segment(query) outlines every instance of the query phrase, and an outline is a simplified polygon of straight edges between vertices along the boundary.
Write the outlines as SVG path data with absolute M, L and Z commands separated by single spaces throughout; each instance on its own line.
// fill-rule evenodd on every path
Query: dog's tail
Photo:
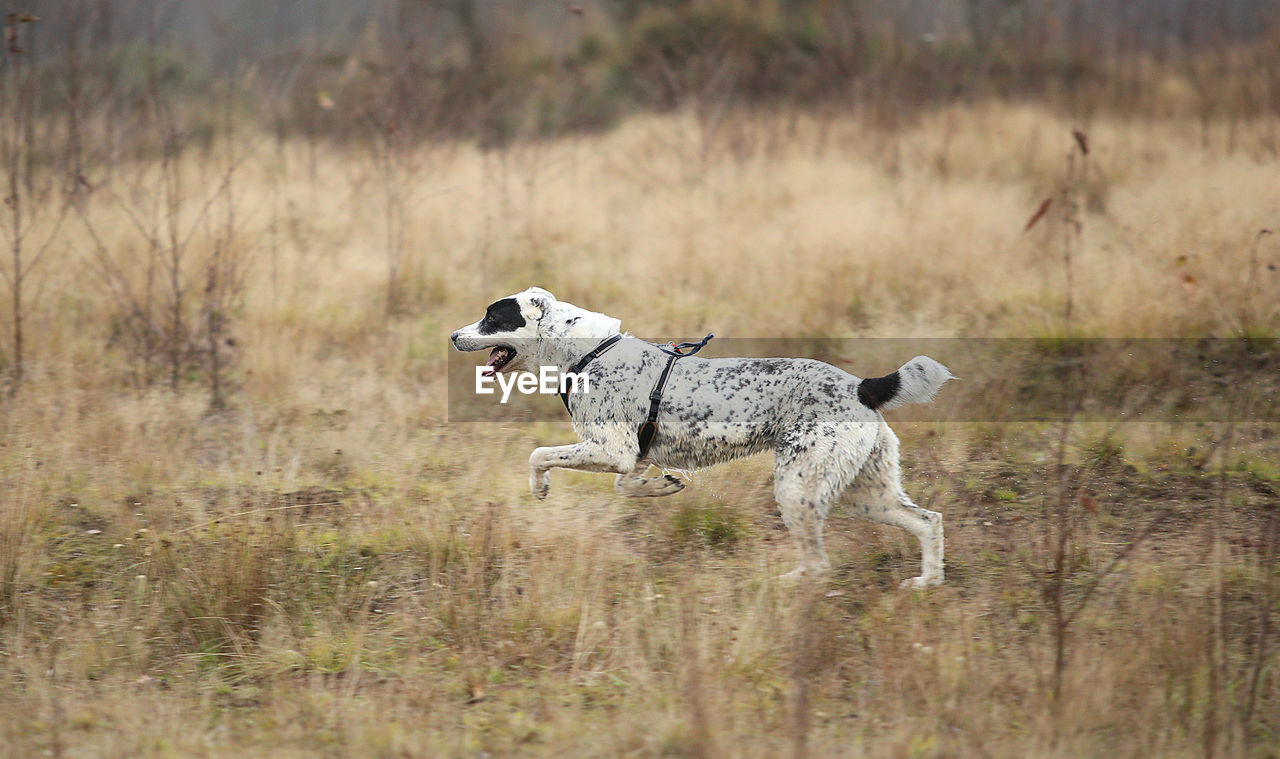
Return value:
M 909 403 L 929 403 L 944 383 L 955 377 L 943 364 L 925 356 L 916 356 L 894 372 L 882 377 L 865 379 L 858 386 L 857 393 L 859 400 L 870 409 L 891 409 Z

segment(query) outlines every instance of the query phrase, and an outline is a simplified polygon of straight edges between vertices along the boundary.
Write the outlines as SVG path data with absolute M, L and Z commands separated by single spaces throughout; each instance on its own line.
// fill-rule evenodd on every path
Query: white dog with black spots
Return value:
M 549 491 L 549 471 L 554 468 L 617 473 L 616 492 L 629 497 L 667 496 L 682 490 L 683 482 L 669 475 L 645 476 L 651 466 L 672 470 L 691 470 L 770 450 L 775 454 L 774 495 L 784 521 L 800 552 L 799 566 L 784 577 L 824 573 L 830 565 L 823 545 L 823 523 L 834 504 L 845 501 L 860 517 L 906 529 L 922 543 L 922 572 L 903 586 L 926 587 L 943 582 L 944 539 L 941 514 L 918 507 L 904 492 L 900 478 L 898 440 L 880 413 L 882 409 L 930 401 L 952 374 L 944 365 L 919 355 L 888 376 L 864 380 L 818 360 L 787 358 L 680 358 L 673 366 L 659 405 L 657 433 L 642 457 L 637 431 L 649 413 L 649 397 L 669 357 L 655 345 L 622 333 L 620 320 L 558 300 L 548 291 L 534 287 L 492 303 L 482 319 L 451 334 L 452 344 L 461 351 L 492 349 L 484 372 L 504 372 L 556 367 L 562 374 L 610 337 L 623 336 L 583 369 L 590 379 L 589 392 L 572 392 L 567 402 L 578 444 L 535 448 L 530 457 L 532 494 L 543 499 Z

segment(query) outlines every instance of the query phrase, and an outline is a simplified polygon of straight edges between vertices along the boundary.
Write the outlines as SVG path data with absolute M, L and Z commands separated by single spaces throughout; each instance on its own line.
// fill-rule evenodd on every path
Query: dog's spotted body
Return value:
M 650 393 L 669 357 L 653 345 L 628 335 L 586 366 L 591 392 L 570 394 L 569 408 L 579 444 L 534 449 L 530 459 L 532 492 L 541 499 L 548 493 L 550 468 L 617 473 L 616 490 L 631 497 L 673 495 L 684 483 L 670 476 L 645 477 L 650 465 L 672 469 L 695 469 L 770 450 L 775 453 L 774 494 L 784 521 L 800 549 L 800 564 L 790 575 L 821 573 L 829 567 L 822 540 L 824 520 L 835 503 L 845 501 L 862 517 L 907 529 L 922 542 L 922 574 L 903 583 L 918 587 L 942 583 L 944 541 L 941 515 L 914 505 L 901 488 L 897 440 L 879 411 L 909 402 L 927 402 L 952 375 L 939 363 L 921 355 L 886 377 L 862 380 L 826 363 L 808 359 L 680 358 L 674 365 L 659 406 L 658 429 L 648 452 L 641 458 L 636 430 L 647 417 Z M 621 332 L 619 320 L 557 300 L 542 288 L 533 288 L 493 303 L 483 319 L 452 334 L 452 342 L 460 351 L 491 349 L 489 372 L 553 366 L 564 372 L 604 340 Z

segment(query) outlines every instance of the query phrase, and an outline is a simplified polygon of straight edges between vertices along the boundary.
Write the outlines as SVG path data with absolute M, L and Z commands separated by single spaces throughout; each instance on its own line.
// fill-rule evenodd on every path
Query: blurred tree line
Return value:
M 1043 98 L 1076 111 L 1106 108 L 1153 113 L 1183 109 L 1245 117 L 1280 110 L 1280 0 L 545 0 L 373 0 L 361 4 L 340 0 L 26 0 L 8 3 L 11 14 L 29 14 L 41 20 L 22 32 L 24 54 L 39 77 L 37 110 L 49 113 L 71 110 L 67 127 L 79 139 L 92 128 L 112 150 L 127 150 L 132 121 L 147 118 L 148 91 L 160 86 L 195 110 L 224 88 L 235 88 L 243 113 L 260 119 L 280 136 L 359 138 L 388 130 L 413 136 L 470 136 L 492 146 L 518 138 L 608 127 L 625 114 L 645 109 L 722 108 L 742 103 L 845 106 L 901 116 L 915 107 L 985 96 Z M 1183 84 L 1171 102 L 1167 76 Z

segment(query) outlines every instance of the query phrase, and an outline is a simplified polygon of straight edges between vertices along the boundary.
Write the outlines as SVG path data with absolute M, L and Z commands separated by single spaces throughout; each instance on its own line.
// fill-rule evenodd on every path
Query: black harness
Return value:
M 669 356 L 668 360 L 658 380 L 649 396 L 650 407 L 647 419 L 638 427 L 639 458 L 643 458 L 647 453 L 657 432 L 657 418 L 663 390 L 676 360 L 696 353 L 714 337 L 714 333 L 710 333 L 700 341 L 672 344 L 670 349 L 659 346 L 654 346 Z M 622 339 L 622 335 L 614 335 L 603 342 L 590 352 L 578 360 L 568 371 L 572 374 L 580 374 L 589 363 L 601 355 Z M 568 387 L 559 394 L 567 412 L 572 416 L 568 400 Z
M 605 340 L 594 349 L 583 356 L 568 369 L 569 373 L 575 375 L 581 373 L 587 365 L 611 348 L 622 339 L 622 334 L 617 334 Z M 559 394 L 568 414 L 573 417 L 569 406 L 568 395 L 570 388 L 566 387 Z M 574 384 L 576 388 L 576 379 Z

